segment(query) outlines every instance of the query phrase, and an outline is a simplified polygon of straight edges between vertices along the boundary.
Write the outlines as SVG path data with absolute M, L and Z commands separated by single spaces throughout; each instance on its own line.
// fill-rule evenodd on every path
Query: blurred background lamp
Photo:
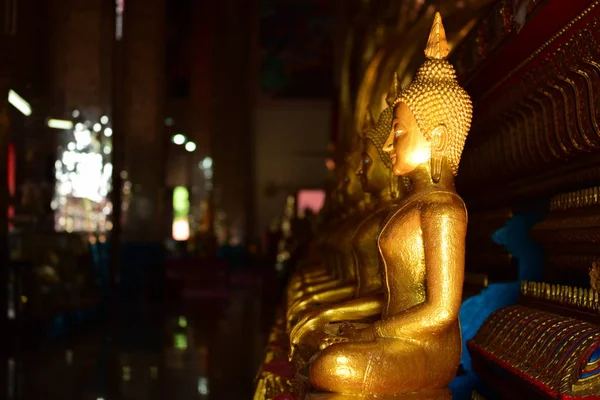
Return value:
M 177 145 L 181 145 L 185 143 L 186 139 L 186 137 L 182 134 L 175 134 L 172 139 L 173 143 Z
M 10 89 L 8 97 L 8 102 L 12 105 L 23 114 L 27 116 L 31 115 L 32 111 L 30 104 L 14 91 Z
M 48 127 L 54 129 L 67 130 L 71 130 L 73 127 L 73 122 L 69 120 L 53 119 L 48 119 L 47 124 Z
M 196 146 L 197 147 L 195 143 L 190 141 L 185 144 L 185 148 L 188 152 L 192 152 L 196 150 Z
M 204 169 L 208 169 L 212 168 L 213 162 L 212 158 L 210 157 L 205 157 L 201 163 L 201 167 Z

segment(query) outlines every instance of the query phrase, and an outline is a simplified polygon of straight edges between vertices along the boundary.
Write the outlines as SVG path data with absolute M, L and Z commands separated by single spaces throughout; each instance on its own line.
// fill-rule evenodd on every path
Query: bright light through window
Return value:
M 189 220 L 190 203 L 189 202 L 189 193 L 186 187 L 180 186 L 174 189 L 173 196 L 173 212 L 172 235 L 174 240 L 181 241 L 188 240 L 190 235 Z
M 184 334 L 179 333 L 174 335 L 174 346 L 176 349 L 183 350 L 187 349 L 188 345 L 187 336 Z
M 109 219 L 112 209 L 112 204 L 108 198 L 111 188 L 112 166 L 111 160 L 112 144 L 101 131 L 102 127 L 99 123 L 87 124 L 77 123 L 73 130 L 65 130 L 60 138 L 59 157 L 55 164 L 55 175 L 56 179 L 55 194 L 51 207 L 55 210 L 55 227 L 56 231 L 79 232 L 104 232 L 110 230 L 112 225 Z M 93 131 L 86 127 L 91 126 Z
M 179 241 L 185 241 L 189 239 L 190 234 L 189 221 L 186 219 L 182 219 L 173 221 L 172 230 L 172 235 L 174 240 Z
M 297 211 L 299 215 L 304 215 L 306 209 L 309 209 L 315 214 L 319 213 L 324 204 L 325 200 L 325 192 L 322 190 L 302 190 L 298 192 L 297 205 Z

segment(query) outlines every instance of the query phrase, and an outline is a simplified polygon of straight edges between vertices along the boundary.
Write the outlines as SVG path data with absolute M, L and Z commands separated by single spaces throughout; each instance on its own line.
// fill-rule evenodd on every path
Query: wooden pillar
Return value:
M 123 124 L 125 139 L 125 168 L 132 185 L 133 192 L 128 214 L 123 227 L 123 241 L 137 243 L 160 242 L 165 236 L 163 220 L 163 201 L 165 174 L 165 151 L 167 140 L 164 128 L 164 89 L 165 77 L 164 48 L 165 22 L 164 18 L 165 0 L 127 0 L 124 26 L 126 30 L 126 42 L 124 51 L 125 73 L 123 84 L 124 103 Z
M 13 350 L 13 339 L 15 335 L 14 324 L 7 316 L 8 298 L 9 261 L 10 257 L 8 244 L 8 209 L 9 203 L 8 182 L 8 154 L 9 132 L 8 103 L 7 99 L 10 86 L 10 77 L 14 59 L 13 41 L 16 31 L 15 18 L 10 16 L 13 12 L 14 3 L 6 1 L 1 2 L 0 19 L 0 64 L 0 185 L 0 261 L 0 272 L 0 329 L 9 340 L 2 340 L 2 350 L 0 356 L 0 383 L 1 397 L 7 396 L 9 383 L 8 362 Z
M 215 200 L 217 210 L 224 212 L 233 231 L 238 234 L 242 241 L 249 239 L 248 235 L 252 230 L 254 210 L 253 201 L 253 136 L 251 115 L 254 99 L 256 74 L 255 59 L 258 10 L 257 0 L 240 2 L 236 0 L 219 0 L 216 6 L 216 20 L 213 56 L 214 61 L 212 94 L 213 104 L 211 139 L 214 163 Z

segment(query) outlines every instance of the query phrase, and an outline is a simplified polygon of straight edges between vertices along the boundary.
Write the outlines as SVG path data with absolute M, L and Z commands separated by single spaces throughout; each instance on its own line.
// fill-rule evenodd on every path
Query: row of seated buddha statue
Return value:
M 409 85 L 401 89 L 394 85 L 386 99 L 388 106 L 379 116 L 376 123 L 369 122 L 346 156 L 339 183 L 329 199 L 329 217 L 319 236 L 322 261 L 317 265 L 306 265 L 296 270 L 288 284 L 285 322 L 289 341 L 289 356 L 299 376 L 305 377 L 312 393 L 332 392 L 344 395 L 381 396 L 428 392 L 435 398 L 450 396 L 447 386 L 457 373 L 462 349 L 459 316 L 463 286 L 467 213 L 464 202 L 455 191 L 454 180 L 471 121 L 472 107 L 470 97 L 458 83 L 454 69 L 446 59 L 449 51 L 440 15 L 436 14 L 425 51 L 426 59 Z

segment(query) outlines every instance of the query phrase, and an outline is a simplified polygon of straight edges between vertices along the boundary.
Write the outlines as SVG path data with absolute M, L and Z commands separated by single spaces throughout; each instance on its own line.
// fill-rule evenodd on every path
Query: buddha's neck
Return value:
M 347 218 L 355 214 L 356 213 L 361 211 L 361 203 L 363 202 L 357 202 L 355 203 L 348 203 L 344 211 L 344 215 L 346 219 Z
M 450 166 L 445 160 L 442 166 L 442 172 L 440 180 L 437 182 L 433 182 L 432 177 L 431 170 L 429 162 L 424 163 L 419 166 L 412 172 L 408 175 L 412 183 L 412 192 L 417 193 L 422 191 L 434 189 L 455 192 L 454 177 Z
M 366 198 L 360 201 L 356 204 L 356 210 L 357 212 L 361 212 L 365 211 L 367 207 L 370 202 L 370 198 L 364 197 Z
M 377 204 L 378 206 L 382 207 L 390 204 L 394 201 L 395 201 L 398 195 L 397 192 L 394 197 L 390 186 L 389 184 L 388 187 L 387 187 L 376 194 Z

